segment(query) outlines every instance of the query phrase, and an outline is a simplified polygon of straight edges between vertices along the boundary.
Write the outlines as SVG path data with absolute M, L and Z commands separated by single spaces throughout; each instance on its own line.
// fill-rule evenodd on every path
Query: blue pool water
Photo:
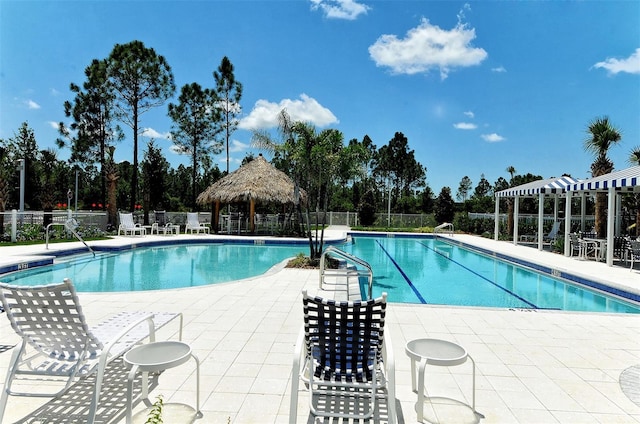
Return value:
M 366 260 L 374 271 L 373 297 L 384 291 L 389 292 L 389 300 L 395 302 L 513 308 L 543 309 L 627 313 L 640 313 L 640 307 L 614 297 L 605 295 L 495 258 L 479 254 L 436 238 L 387 238 L 355 237 L 352 244 L 343 246 L 344 250 Z
M 367 261 L 372 267 L 374 275 L 373 295 L 377 296 L 383 291 L 389 292 L 389 302 L 538 309 L 549 309 L 625 313 L 640 313 L 640 307 L 633 304 L 547 275 L 529 270 L 434 238 L 380 237 L 354 237 L 351 242 L 338 247 Z M 301 253 L 308 254 L 308 246 L 283 244 L 253 245 L 232 243 L 226 244 L 179 245 L 141 248 L 115 253 L 99 254 L 95 259 L 91 256 L 81 256 L 56 264 L 0 276 L 3 282 L 26 285 L 39 285 L 71 278 L 79 291 L 99 292 L 132 291 L 198 286 L 241 279 L 259 275 L 283 260 Z
M 61 281 L 67 277 L 71 279 L 78 291 L 95 292 L 134 291 L 199 286 L 247 278 L 262 274 L 274 265 L 301 252 L 308 254 L 308 248 L 304 245 L 291 246 L 283 245 L 205 244 L 201 245 L 186 245 L 139 248 L 118 253 L 99 253 L 94 259 L 90 254 L 52 265 L 0 276 L 0 281 L 22 285 L 38 285 Z

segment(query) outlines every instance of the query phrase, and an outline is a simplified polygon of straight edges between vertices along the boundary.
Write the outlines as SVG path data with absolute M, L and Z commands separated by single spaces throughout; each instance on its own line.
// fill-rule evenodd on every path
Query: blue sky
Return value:
M 165 57 L 173 71 L 177 88 L 195 81 L 204 87 L 215 87 L 212 73 L 225 55 L 234 63 L 236 79 L 243 84 L 241 128 L 233 134 L 230 169 L 234 169 L 250 149 L 253 129 L 275 130 L 277 114 L 284 106 L 293 119 L 312 122 L 318 129 L 335 128 L 343 132 L 346 141 L 368 134 L 378 147 L 387 144 L 397 131 L 405 133 L 418 161 L 427 168 L 427 182 L 437 195 L 443 186 L 449 186 L 455 196 L 461 178 L 469 175 L 475 187 L 483 173 L 492 185 L 500 176 L 509 177 L 506 168 L 513 165 L 519 174 L 532 173 L 548 178 L 565 174 L 587 179 L 593 157 L 583 149 L 588 122 L 605 114 L 622 133 L 623 141 L 609 152 L 618 170 L 628 166 L 628 153 L 640 143 L 640 1 L 544 1 L 500 2 L 327 0 L 131 1 L 66 1 L 0 0 L 0 138 L 11 138 L 25 120 L 34 131 L 40 149 L 55 147 L 56 123 L 64 120 L 63 101 L 73 99 L 69 83 L 83 84 L 84 70 L 94 58 L 106 59 L 115 44 L 139 40 Z M 174 167 L 189 160 L 172 152 L 168 134 L 171 128 L 166 105 L 142 115 L 141 125 L 145 130 L 140 150 L 152 136 Z M 125 126 L 126 140 L 116 146 L 116 159 L 132 161 L 132 131 Z M 69 150 L 60 150 L 57 158 L 68 159 Z M 225 153 L 216 157 L 224 171 Z

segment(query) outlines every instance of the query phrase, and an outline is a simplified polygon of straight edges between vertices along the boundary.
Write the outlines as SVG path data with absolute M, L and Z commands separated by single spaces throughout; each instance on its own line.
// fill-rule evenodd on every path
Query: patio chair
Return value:
M 296 423 L 299 380 L 303 381 L 309 389 L 309 402 L 311 413 L 316 416 L 355 419 L 367 419 L 374 415 L 377 397 L 387 398 L 388 423 L 396 423 L 395 394 L 395 367 L 388 329 L 385 331 L 386 292 L 380 298 L 364 301 L 341 302 L 310 296 L 303 290 L 304 324 L 297 341 L 294 355 L 290 409 L 290 423 Z M 337 397 L 341 401 L 330 402 L 329 397 Z
M 128 234 L 135 235 L 137 234 L 142 236 L 146 235 L 146 229 L 139 224 L 135 224 L 133 218 L 133 213 L 125 213 L 119 212 L 119 219 L 118 236 L 122 232 L 125 236 Z
M 192 235 L 194 231 L 199 234 L 201 231 L 208 234 L 210 230 L 209 227 L 199 222 L 198 213 L 194 213 L 188 212 L 187 215 L 187 220 L 185 230 L 185 232 L 190 231 Z
M 152 224 L 152 228 L 151 233 L 156 232 L 156 234 L 160 234 L 161 231 L 163 235 L 170 234 L 179 234 L 180 226 L 172 223 L 167 220 L 166 211 L 154 211 L 154 215 L 156 222 Z
M 571 233 L 569 234 L 570 240 L 570 248 L 569 250 L 570 254 L 570 258 L 576 252 L 578 257 L 583 257 L 583 242 L 581 238 L 575 233 Z
M 628 256 L 630 260 L 631 264 L 630 267 L 630 271 L 633 270 L 635 260 L 636 261 L 640 261 L 640 241 L 636 240 L 630 240 L 628 246 Z
M 3 417 L 9 396 L 58 397 L 65 393 L 77 379 L 96 373 L 95 384 L 86 423 L 94 423 L 105 369 L 111 362 L 148 337 L 150 341 L 155 341 L 155 330 L 182 314 L 175 313 L 123 312 L 115 315 L 98 325 L 90 328 L 87 323 L 71 280 L 65 279 L 62 283 L 38 286 L 19 286 L 0 283 L 0 300 L 13 329 L 22 339 L 13 350 L 0 400 L 0 423 Z M 12 389 L 13 383 L 18 383 L 18 389 Z
M 560 229 L 561 223 L 560 221 L 555 221 L 550 231 L 547 235 L 543 237 L 543 242 L 553 243 L 556 239 L 557 238 L 559 229 Z

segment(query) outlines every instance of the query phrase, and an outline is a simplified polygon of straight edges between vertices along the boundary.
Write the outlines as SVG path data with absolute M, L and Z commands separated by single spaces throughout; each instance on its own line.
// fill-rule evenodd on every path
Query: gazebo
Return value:
M 299 194 L 295 194 L 295 186 L 293 180 L 283 172 L 274 167 L 260 154 L 259 156 L 219 180 L 210 186 L 197 197 L 197 203 L 203 205 L 215 203 L 214 228 L 218 229 L 220 204 L 248 202 L 250 205 L 249 219 L 251 233 L 255 232 L 255 224 L 254 219 L 256 203 L 267 203 L 271 202 L 283 204 L 294 204 L 298 201 L 303 201 L 306 196 L 305 190 L 299 189 Z
M 608 200 L 607 213 L 606 256 L 606 262 L 608 266 L 613 266 L 613 257 L 614 235 L 620 233 L 620 219 L 618 219 L 616 224 L 616 217 L 620 218 L 621 202 L 618 196 L 625 193 L 636 193 L 640 192 L 640 166 L 632 166 L 632 167 L 621 170 L 575 183 L 568 186 L 567 190 L 572 193 L 581 194 L 584 200 L 584 195 L 589 195 L 601 192 L 607 193 Z M 567 200 L 568 209 L 567 218 L 570 219 L 570 204 Z M 568 246 L 565 244 L 565 255 L 569 256 Z M 565 239 L 570 235 L 565 228 Z
M 499 200 L 502 198 L 514 198 L 514 218 L 513 243 L 518 245 L 518 224 L 519 202 L 520 198 L 533 197 L 537 197 L 539 202 L 538 209 L 538 234 L 536 242 L 539 250 L 543 250 L 543 228 L 544 206 L 545 195 L 552 197 L 554 200 L 554 222 L 559 221 L 558 212 L 559 198 L 567 196 L 568 188 L 572 185 L 581 182 L 568 176 L 563 176 L 542 180 L 538 180 L 521 185 L 496 192 L 495 220 L 494 239 L 498 241 L 499 227 Z M 566 224 L 565 227 L 569 227 L 570 220 L 565 220 Z

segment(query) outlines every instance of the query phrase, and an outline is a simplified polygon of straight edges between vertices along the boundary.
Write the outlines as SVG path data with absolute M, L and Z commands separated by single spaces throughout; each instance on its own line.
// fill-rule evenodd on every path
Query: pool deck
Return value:
M 428 366 L 426 382 L 431 402 L 425 404 L 425 421 L 447 423 L 640 423 L 640 315 L 456 307 L 398 304 L 388 305 L 387 325 L 390 331 L 396 367 L 396 403 L 401 423 L 417 423 L 414 406 L 418 396 L 411 390 L 410 362 L 403 349 L 407 341 L 417 338 L 441 338 L 461 344 L 475 360 L 477 368 L 476 409 L 486 418 L 478 420 L 467 405 L 471 403 L 471 363 L 449 368 Z M 293 349 L 302 321 L 301 289 L 306 288 L 313 292 L 318 290 L 317 270 L 284 269 L 281 263 L 261 277 L 203 287 L 128 293 L 79 293 L 84 312 L 92 324 L 115 312 L 125 310 L 172 311 L 184 313 L 184 340 L 190 343 L 201 362 L 201 409 L 204 416 L 195 423 L 288 423 Z M 620 266 L 608 267 L 602 262 L 587 261 L 473 236 L 454 235 L 455 240 L 606 283 L 633 293 L 640 293 L 640 271 Z M 193 403 L 195 382 L 193 366 L 188 363 L 162 374 L 151 396 L 162 394 L 167 402 Z M 34 419 L 36 410 L 47 411 L 47 399 L 10 397 L 4 422 L 13 422 L 27 415 Z M 21 263 L 36 254 L 45 256 L 49 253 L 40 246 L 0 248 L 0 267 L 10 263 Z M 183 240 L 226 236 L 172 236 L 121 237 L 91 244 L 123 245 L 178 237 Z M 301 386 L 298 404 L 298 423 L 324 422 L 309 415 L 308 396 Z M 18 340 L 4 318 L 0 318 L 0 345 L 13 345 Z M 333 239 L 344 237 L 345 227 L 327 230 L 326 238 Z M 5 375 L 10 352 L 0 353 L 0 377 Z M 386 422 L 384 411 L 374 422 Z M 165 336 L 175 337 L 173 329 L 167 329 Z M 69 248 L 54 243 L 52 249 Z M 65 422 L 73 422 L 66 410 Z

